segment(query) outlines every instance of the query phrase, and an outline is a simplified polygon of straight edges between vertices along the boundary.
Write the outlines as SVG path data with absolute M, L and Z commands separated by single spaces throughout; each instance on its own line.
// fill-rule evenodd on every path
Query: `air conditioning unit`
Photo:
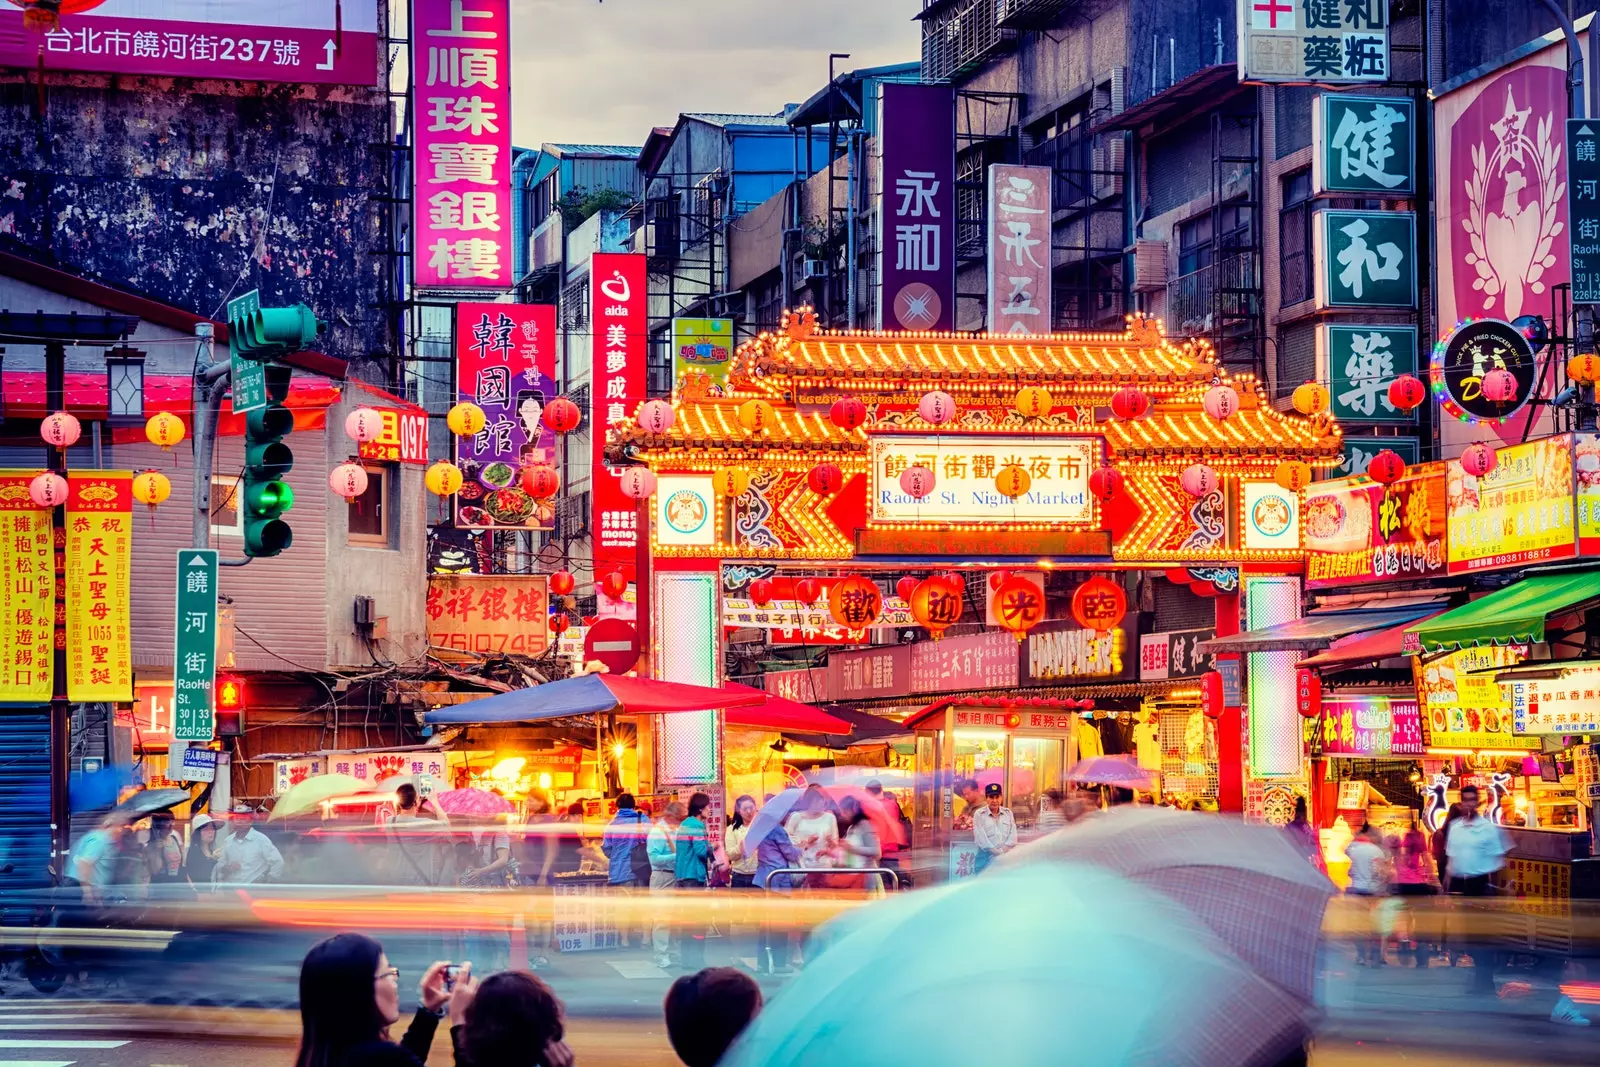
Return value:
M 1132 290 L 1136 292 L 1162 291 L 1167 287 L 1169 277 L 1168 254 L 1168 241 L 1141 239 L 1134 242 Z
M 827 277 L 828 273 L 827 261 L 819 258 L 815 259 L 808 258 L 803 260 L 803 277 L 808 280 Z

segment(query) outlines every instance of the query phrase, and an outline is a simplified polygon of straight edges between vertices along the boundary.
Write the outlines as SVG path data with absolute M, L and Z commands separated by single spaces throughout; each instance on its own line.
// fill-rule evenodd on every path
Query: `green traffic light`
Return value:
M 245 505 L 249 516 L 262 519 L 273 518 L 293 507 L 294 497 L 292 489 L 287 483 L 280 480 L 269 480 L 247 484 L 245 490 Z

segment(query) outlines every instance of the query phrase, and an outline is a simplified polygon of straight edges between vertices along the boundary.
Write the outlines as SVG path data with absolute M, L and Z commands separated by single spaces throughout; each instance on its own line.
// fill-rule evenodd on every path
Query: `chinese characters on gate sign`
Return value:
M 416 235 L 416 281 L 423 286 L 509 287 L 513 283 L 510 204 L 509 0 L 420 0 L 415 7 L 419 49 L 413 75 L 417 82 Z
M 1388 0 L 1244 0 L 1245 14 L 1239 21 L 1238 75 L 1242 81 L 1339 83 L 1387 81 L 1389 77 Z
M 988 324 L 991 332 L 1014 334 L 1041 334 L 1051 331 L 1051 169 L 1043 167 L 1026 167 L 996 164 L 989 168 Z

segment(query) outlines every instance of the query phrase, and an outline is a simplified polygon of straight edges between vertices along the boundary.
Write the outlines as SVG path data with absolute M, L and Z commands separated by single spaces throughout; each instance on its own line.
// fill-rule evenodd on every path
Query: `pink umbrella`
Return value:
M 1155 786 L 1155 775 L 1125 756 L 1099 756 L 1079 762 L 1068 776 L 1070 780 L 1084 784 L 1116 786 L 1132 789 L 1150 790 Z
M 489 817 L 511 813 L 515 806 L 503 797 L 487 790 L 471 788 L 459 788 L 435 794 L 430 800 L 440 809 L 450 816 Z

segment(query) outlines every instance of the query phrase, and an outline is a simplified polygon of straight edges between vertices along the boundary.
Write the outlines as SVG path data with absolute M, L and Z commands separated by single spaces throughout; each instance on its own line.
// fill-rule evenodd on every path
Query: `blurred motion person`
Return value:
M 117 876 L 117 860 L 122 848 L 122 840 L 127 833 L 127 827 L 122 818 L 113 814 L 107 814 L 96 827 L 83 835 L 70 851 L 68 864 L 69 876 L 81 887 L 84 904 L 97 905 L 110 901 Z
M 708 886 L 711 851 L 704 813 L 711 803 L 710 795 L 698 791 L 691 796 L 685 818 L 678 829 L 676 837 L 675 878 L 678 889 L 703 889 Z M 691 971 L 704 967 L 705 929 L 700 922 L 691 918 L 680 930 L 681 965 Z
M 1431 896 L 1439 890 L 1434 883 L 1434 866 L 1427 838 L 1413 813 L 1409 827 L 1394 849 L 1394 879 L 1393 890 L 1398 897 Z M 1402 956 L 1409 948 L 1416 968 L 1428 967 L 1428 947 L 1415 941 L 1415 916 L 1407 906 L 1398 921 L 1396 935 Z
M 784 894 L 792 893 L 795 875 L 772 876 L 775 871 L 800 866 L 801 854 L 781 824 L 774 824 L 755 846 L 758 862 L 754 883 L 756 888 Z M 788 973 L 792 958 L 792 941 L 787 933 L 780 933 L 769 920 L 763 921 L 757 947 L 757 969 L 768 974 Z
M 676 867 L 677 861 L 676 834 L 686 815 L 686 808 L 681 802 L 673 801 L 666 805 L 661 818 L 653 825 L 647 837 L 647 855 L 651 868 L 650 893 L 662 896 L 668 895 L 676 884 Z M 656 966 L 666 969 L 672 965 L 671 951 L 672 947 L 671 927 L 667 917 L 669 902 L 659 900 L 653 910 L 655 914 L 651 934 Z
M 908 848 L 911 838 L 910 823 L 895 796 L 884 791 L 882 784 L 876 779 L 870 779 L 865 786 L 865 791 L 881 805 L 892 826 L 899 828 L 899 837 L 882 841 L 882 854 L 880 862 L 884 867 L 894 870 L 898 876 L 892 888 L 910 888 L 901 869 L 900 855 Z
M 957 781 L 954 788 L 957 795 L 966 805 L 954 820 L 954 829 L 971 831 L 976 813 L 984 804 L 982 793 L 975 779 L 968 778 Z
M 229 831 L 218 847 L 214 879 L 219 884 L 253 884 L 279 881 L 283 878 L 285 867 L 282 855 L 270 839 L 253 827 L 253 815 L 248 807 L 241 805 L 235 807 L 229 818 Z
M 556 857 L 553 839 L 547 828 L 556 821 L 547 798 L 543 794 L 535 793 L 528 797 L 528 813 L 525 823 L 521 869 L 527 884 L 539 886 L 547 885 Z
M 195 817 L 190 823 L 190 840 L 184 864 L 185 874 L 191 886 L 198 888 L 207 887 L 211 884 L 216 863 L 216 845 L 219 825 L 218 821 L 208 814 L 202 814 Z
M 389 1040 L 388 1029 L 400 1019 L 399 970 L 391 966 L 379 942 L 359 934 L 345 933 L 328 938 L 311 948 L 302 964 L 298 985 L 303 1034 L 294 1067 L 417 1067 L 425 1062 L 440 1019 L 450 998 L 446 990 L 446 963 L 431 965 L 420 982 L 421 1006 L 398 1045 Z
M 831 867 L 839 845 L 839 818 L 827 794 L 818 786 L 812 785 L 807 788 L 793 812 L 786 818 L 784 826 L 793 845 L 801 851 L 801 867 L 814 868 Z
M 749 795 L 742 795 L 735 802 L 734 811 L 724 835 L 724 849 L 731 868 L 731 879 L 732 889 L 752 889 L 759 862 L 757 850 L 758 842 L 750 842 L 750 847 L 746 849 L 747 835 L 757 810 L 754 798 Z
M 636 801 L 632 794 L 624 792 L 617 797 L 618 812 L 609 823 L 600 847 L 608 862 L 608 884 L 614 887 L 630 887 L 642 884 L 634 862 L 636 856 L 644 859 L 649 823 L 648 818 L 636 808 Z
M 670 988 L 664 1002 L 664 1014 L 669 1039 L 676 1054 L 687 1067 L 715 1067 L 735 1040 L 755 1018 L 764 1003 L 761 990 L 753 979 L 735 968 L 709 968 L 678 978 Z
M 1357 966 L 1370 964 L 1376 966 L 1385 965 L 1382 940 L 1377 931 L 1378 917 L 1375 906 L 1378 899 L 1387 895 L 1390 881 L 1389 857 L 1377 828 L 1366 822 L 1346 847 L 1345 853 L 1350 862 L 1347 895 L 1363 898 L 1366 905 L 1363 921 L 1368 929 L 1356 939 Z
M 1305 797 L 1297 797 L 1292 819 L 1284 828 L 1285 832 L 1295 846 L 1307 859 L 1310 864 L 1326 875 L 1326 865 L 1321 849 L 1318 831 L 1308 818 L 1308 805 Z
M 1505 859 L 1510 847 L 1506 836 L 1500 827 L 1478 813 L 1479 792 L 1476 786 L 1468 785 L 1460 790 L 1460 802 L 1463 813 L 1449 828 L 1446 849 L 1451 893 L 1473 898 L 1488 897 L 1496 891 L 1495 878 L 1505 866 Z M 1480 944 L 1472 953 L 1474 965 L 1473 992 L 1494 993 L 1495 953 Z
M 170 884 L 184 881 L 183 872 L 183 849 L 181 837 L 175 829 L 173 815 L 169 810 L 153 814 L 146 856 L 150 881 L 157 884 Z
M 493 974 L 480 982 L 472 978 L 470 962 L 462 965 L 450 998 L 450 1014 L 455 1023 L 452 1030 L 456 1067 L 571 1067 L 575 1058 L 564 1042 L 564 1006 L 545 982 L 528 972 L 508 971 Z
M 555 856 L 550 873 L 551 885 L 561 876 L 577 874 L 582 870 L 584 842 L 582 828 L 584 821 L 584 807 L 582 802 L 575 802 L 566 808 L 557 821 L 557 829 L 553 841 Z
M 1059 788 L 1050 788 L 1045 791 L 1037 826 L 1041 836 L 1065 827 L 1067 823 L 1065 811 L 1065 796 Z
M 880 840 L 869 816 L 855 796 L 846 796 L 840 803 L 842 819 L 845 831 L 839 843 L 845 868 L 865 869 L 879 866 L 882 854 Z M 882 876 L 875 873 L 863 876 L 860 886 L 870 895 L 882 895 Z
M 974 841 L 978 849 L 975 872 L 980 873 L 990 865 L 995 858 L 1015 848 L 1017 843 L 1017 834 L 1014 816 L 1009 809 L 1001 805 L 1002 787 L 997 783 L 991 783 L 985 789 L 986 806 L 976 811 L 973 823 Z

